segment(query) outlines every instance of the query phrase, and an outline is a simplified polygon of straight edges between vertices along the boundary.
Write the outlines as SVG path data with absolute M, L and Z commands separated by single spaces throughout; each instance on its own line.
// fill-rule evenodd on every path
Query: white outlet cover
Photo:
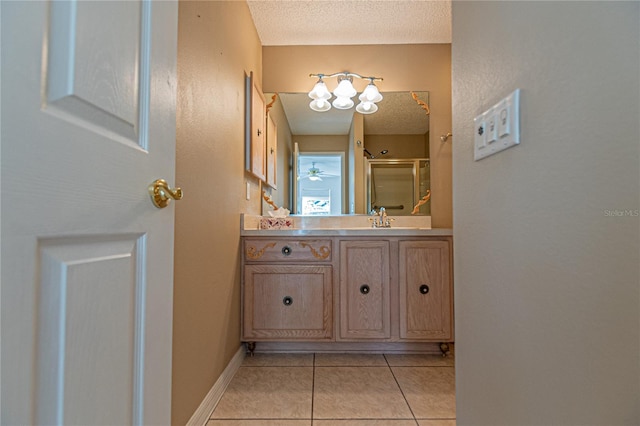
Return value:
M 519 106 L 520 88 L 516 90 L 483 113 L 474 118 L 474 160 L 477 161 L 516 145 L 520 143 L 519 124 Z M 489 128 L 491 123 L 493 123 L 493 133 Z

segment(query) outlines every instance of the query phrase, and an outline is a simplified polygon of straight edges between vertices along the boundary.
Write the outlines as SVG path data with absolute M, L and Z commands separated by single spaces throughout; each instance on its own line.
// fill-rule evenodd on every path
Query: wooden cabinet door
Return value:
M 389 264 L 389 241 L 340 241 L 340 338 L 345 339 L 385 339 L 390 338 Z
M 265 264 L 263 265 L 244 265 L 244 292 L 243 339 L 256 341 L 263 340 L 331 340 L 333 327 L 332 316 L 332 266 L 284 265 Z
M 277 146 L 277 126 L 270 113 L 267 117 L 266 163 L 266 184 L 275 189 L 276 189 Z
M 400 241 L 399 249 L 400 338 L 410 340 L 429 340 L 446 341 L 452 339 L 452 297 L 450 259 L 450 246 L 448 241 Z
M 251 124 L 250 129 L 251 133 L 250 138 L 250 169 L 251 173 L 261 180 L 265 180 L 265 141 L 266 109 L 264 96 L 253 77 L 253 73 L 251 73 Z

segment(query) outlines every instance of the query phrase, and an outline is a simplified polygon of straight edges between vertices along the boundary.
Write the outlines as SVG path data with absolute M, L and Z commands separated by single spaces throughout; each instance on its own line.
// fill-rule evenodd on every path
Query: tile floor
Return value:
M 211 416 L 206 426 L 455 426 L 455 387 L 453 354 L 445 358 L 439 355 L 359 354 L 257 354 L 253 357 L 246 357 Z

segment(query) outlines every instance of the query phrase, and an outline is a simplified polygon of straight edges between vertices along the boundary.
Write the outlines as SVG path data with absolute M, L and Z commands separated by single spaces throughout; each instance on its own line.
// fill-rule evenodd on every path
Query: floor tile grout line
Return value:
M 403 398 L 413 417 L 412 421 L 413 420 L 416 426 L 419 426 L 418 420 L 417 420 L 415 415 L 408 401 L 405 396 L 403 391 L 393 372 L 392 366 L 391 366 L 387 357 L 387 354 L 383 353 L 382 355 L 385 360 L 390 371 L 403 397 Z
M 456 418 L 448 417 L 421 417 L 416 420 L 452 420 L 456 420 Z
M 350 421 L 358 421 L 381 420 L 390 420 L 394 421 L 417 420 L 413 418 L 397 417 L 373 417 L 369 418 L 355 417 L 320 417 L 315 420 L 327 420 Z M 421 419 L 424 420 L 432 420 L 430 419 Z M 305 418 L 301 420 L 306 420 Z M 440 420 L 439 418 L 435 420 Z
M 219 418 L 212 418 L 207 420 L 222 421 L 226 421 L 230 420 L 232 421 L 253 420 L 257 421 L 262 420 L 277 420 L 296 421 L 300 421 L 311 420 L 310 418 L 284 417 L 255 417 L 257 418 L 251 417 L 221 417 Z
M 406 397 L 403 390 L 393 372 L 392 366 L 389 363 L 389 361 L 386 354 L 382 353 L 384 354 L 382 354 L 393 377 L 403 397 L 403 398 L 413 417 L 413 421 L 415 422 L 416 426 L 419 426 L 419 424 L 413 411 L 413 410 Z
M 417 419 L 415 414 L 408 401 L 404 392 L 401 387 L 399 382 L 394 373 L 392 368 L 389 365 L 389 369 L 405 401 L 413 417 L 413 419 L 416 423 L 417 425 Z
M 312 372 L 312 383 L 311 404 L 311 411 L 310 415 L 311 419 L 311 426 L 313 426 L 314 420 L 314 409 L 315 387 L 315 381 L 316 359 L 316 353 L 313 353 L 313 357 L 312 364 L 313 367 Z
M 295 365 L 275 364 L 273 365 L 243 365 L 239 367 L 242 368 L 308 368 L 313 366 L 313 364 L 309 365 Z

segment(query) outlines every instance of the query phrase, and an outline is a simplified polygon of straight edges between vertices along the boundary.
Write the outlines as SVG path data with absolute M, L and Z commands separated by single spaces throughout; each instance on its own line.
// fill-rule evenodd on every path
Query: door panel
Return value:
M 137 235 L 105 238 L 46 239 L 40 242 L 40 255 L 39 306 L 38 365 L 36 378 L 38 422 L 43 424 L 54 418 L 61 424 L 127 424 L 135 417 L 141 419 L 141 402 L 133 396 L 141 394 L 140 383 L 136 378 L 141 377 L 144 360 L 142 351 L 144 331 L 145 281 L 137 269 L 143 262 L 146 249 L 145 238 Z M 91 388 L 86 387 L 87 382 L 97 384 Z M 101 401 L 97 408 L 91 401 Z
M 148 110 L 139 104 L 148 102 L 150 32 L 149 25 L 150 2 L 94 2 L 63 1 L 51 3 L 51 11 L 49 20 L 50 36 L 46 41 L 47 67 L 45 71 L 47 92 L 45 108 L 52 113 L 83 126 L 96 127 L 108 132 L 112 132 L 146 148 L 146 140 L 140 140 L 147 132 L 140 133 L 139 112 L 146 114 Z M 113 22 L 117 22 L 118 31 L 113 31 Z

